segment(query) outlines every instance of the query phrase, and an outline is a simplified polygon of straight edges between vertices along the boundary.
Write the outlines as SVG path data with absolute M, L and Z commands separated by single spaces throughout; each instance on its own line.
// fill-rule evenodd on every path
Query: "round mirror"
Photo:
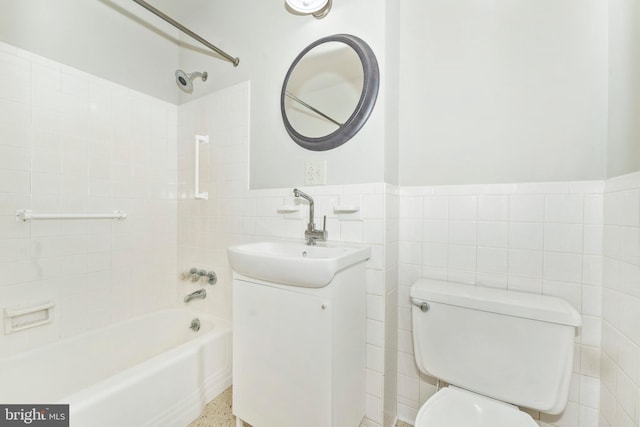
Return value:
M 340 146 L 353 137 L 366 122 L 372 111 L 376 101 L 379 87 L 379 71 L 377 61 L 371 48 L 362 40 L 352 35 L 338 34 L 317 40 L 302 51 L 293 62 L 286 75 L 281 94 L 281 109 L 284 125 L 291 138 L 302 147 L 315 151 L 324 151 Z

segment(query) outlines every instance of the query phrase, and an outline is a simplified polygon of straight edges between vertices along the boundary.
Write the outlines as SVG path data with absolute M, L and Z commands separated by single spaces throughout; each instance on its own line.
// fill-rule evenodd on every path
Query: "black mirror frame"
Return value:
M 378 63 L 373 51 L 366 42 L 355 36 L 347 34 L 337 34 L 319 39 L 308 46 L 295 58 L 286 75 L 282 87 L 280 105 L 284 125 L 291 138 L 299 145 L 306 149 L 314 151 L 326 151 L 337 147 L 347 142 L 362 128 L 368 119 L 375 105 L 379 89 L 380 80 Z M 360 98 L 352 114 L 342 126 L 335 131 L 325 136 L 319 137 L 308 137 L 297 132 L 288 120 L 285 110 L 286 87 L 290 77 L 299 61 L 314 47 L 327 42 L 339 42 L 344 43 L 354 49 L 360 59 L 363 68 L 364 76 L 363 87 Z

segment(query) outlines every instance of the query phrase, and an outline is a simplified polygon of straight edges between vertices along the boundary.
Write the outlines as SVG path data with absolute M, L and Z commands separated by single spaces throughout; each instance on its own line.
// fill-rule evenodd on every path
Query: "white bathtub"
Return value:
M 48 346 L 0 360 L 0 403 L 43 404 L 51 403 L 70 404 L 70 425 L 76 427 L 114 427 L 167 426 L 184 427 L 199 415 L 204 405 L 231 385 L 231 329 L 228 322 L 179 309 L 169 309 L 134 318 L 96 331 L 60 341 Z M 194 316 L 201 320 L 201 328 L 197 333 L 188 328 Z

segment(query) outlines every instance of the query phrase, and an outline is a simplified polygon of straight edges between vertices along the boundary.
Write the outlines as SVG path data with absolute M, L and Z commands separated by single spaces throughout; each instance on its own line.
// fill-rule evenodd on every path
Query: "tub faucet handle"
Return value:
M 198 270 L 196 268 L 192 268 L 188 271 L 184 272 L 183 271 L 180 275 L 181 280 L 186 280 L 191 279 L 193 282 L 194 274 L 197 274 Z
M 208 284 L 213 285 L 215 285 L 217 282 L 217 276 L 215 272 L 211 271 L 209 271 L 206 276 L 206 280 Z
M 180 273 L 180 278 L 183 280 L 191 280 L 192 282 L 196 282 L 200 281 L 205 282 L 211 285 L 216 284 L 217 280 L 217 276 L 215 272 L 211 271 L 207 272 L 206 270 L 202 269 L 198 269 L 194 267 L 187 272 Z

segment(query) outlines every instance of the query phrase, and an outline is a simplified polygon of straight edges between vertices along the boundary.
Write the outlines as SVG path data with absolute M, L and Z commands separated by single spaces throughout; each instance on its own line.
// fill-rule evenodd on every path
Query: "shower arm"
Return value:
M 157 9 L 146 2 L 142 0 L 133 0 L 133 1 L 146 9 L 181 31 L 212 50 L 237 67 L 239 63 L 239 58 L 235 57 L 235 58 L 225 52 L 190 30 L 181 24 Z

